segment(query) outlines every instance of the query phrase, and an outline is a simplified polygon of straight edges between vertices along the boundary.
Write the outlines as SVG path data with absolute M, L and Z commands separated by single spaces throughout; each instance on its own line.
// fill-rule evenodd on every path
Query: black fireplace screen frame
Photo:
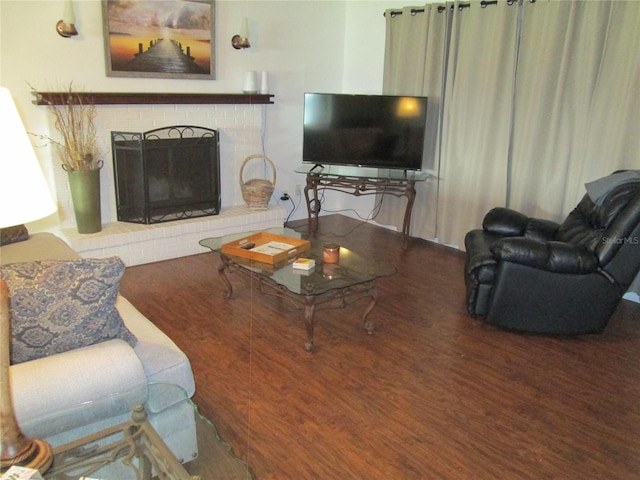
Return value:
M 111 138 L 118 221 L 135 223 L 150 224 L 219 214 L 221 201 L 219 139 L 218 130 L 186 125 L 159 128 L 142 133 L 122 132 L 117 131 L 111 132 Z

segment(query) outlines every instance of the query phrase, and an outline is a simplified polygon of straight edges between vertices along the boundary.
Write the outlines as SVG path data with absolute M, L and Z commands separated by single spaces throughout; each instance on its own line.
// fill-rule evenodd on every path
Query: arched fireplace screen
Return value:
M 219 136 L 216 130 L 193 126 L 176 126 L 157 129 L 142 133 L 112 132 L 111 136 L 116 194 L 118 221 L 149 224 L 218 214 L 220 210 Z

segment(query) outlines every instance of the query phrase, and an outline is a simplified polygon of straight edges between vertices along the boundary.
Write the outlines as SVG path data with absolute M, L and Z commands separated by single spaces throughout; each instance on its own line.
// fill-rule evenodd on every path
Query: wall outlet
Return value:
M 296 184 L 295 189 L 295 194 L 297 197 L 301 196 L 301 186 L 300 184 Z

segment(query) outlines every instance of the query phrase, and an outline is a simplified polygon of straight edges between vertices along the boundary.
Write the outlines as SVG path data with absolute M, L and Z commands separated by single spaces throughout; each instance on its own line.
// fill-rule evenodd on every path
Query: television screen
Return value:
M 321 165 L 327 164 L 411 170 L 421 169 L 425 137 L 427 98 L 414 96 L 366 95 L 306 93 L 304 97 L 303 150 L 303 162 Z

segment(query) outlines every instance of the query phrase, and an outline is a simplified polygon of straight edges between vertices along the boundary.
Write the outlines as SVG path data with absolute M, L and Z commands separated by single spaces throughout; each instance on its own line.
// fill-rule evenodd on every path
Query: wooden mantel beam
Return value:
M 78 95 L 87 103 L 98 105 L 169 104 L 273 104 L 274 95 L 270 94 L 194 93 L 142 93 L 108 92 L 74 92 L 74 95 Z M 32 92 L 37 98 L 33 101 L 37 105 L 58 105 L 68 92 Z

